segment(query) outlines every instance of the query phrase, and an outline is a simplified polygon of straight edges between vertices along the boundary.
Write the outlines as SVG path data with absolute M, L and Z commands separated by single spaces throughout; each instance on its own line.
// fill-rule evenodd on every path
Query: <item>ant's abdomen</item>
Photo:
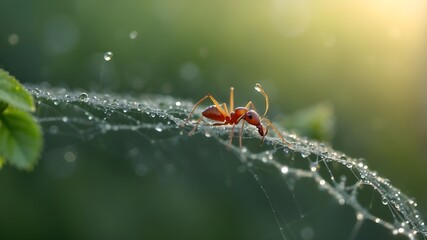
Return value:
M 215 105 L 210 105 L 212 106 L 207 107 L 202 113 L 203 116 L 212 120 L 224 122 L 222 121 L 225 121 L 225 117 L 218 109 Z

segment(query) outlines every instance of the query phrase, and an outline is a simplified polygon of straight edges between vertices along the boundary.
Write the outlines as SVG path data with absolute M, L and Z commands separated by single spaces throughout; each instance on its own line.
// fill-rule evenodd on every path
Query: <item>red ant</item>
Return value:
M 218 122 L 213 124 L 213 126 L 232 125 L 232 129 L 230 132 L 230 144 L 231 144 L 235 126 L 242 120 L 243 120 L 241 128 L 239 142 L 242 147 L 242 139 L 243 129 L 245 122 L 258 128 L 258 132 L 262 137 L 262 143 L 268 132 L 268 128 L 271 127 L 282 141 L 289 146 L 291 146 L 291 144 L 285 140 L 276 127 L 265 117 L 269 107 L 269 98 L 258 82 L 254 88 L 263 95 L 266 102 L 266 108 L 262 117 L 255 111 L 255 107 L 251 100 L 248 102 L 245 107 L 236 107 L 234 110 L 234 88 L 230 86 L 230 113 L 226 103 L 219 104 L 217 100 L 210 94 L 208 94 L 197 102 L 185 121 L 183 125 L 188 122 L 196 109 L 202 102 L 208 98 L 215 104 L 210 106 L 209 106 L 202 112 L 202 116 L 198 119 L 195 126 L 189 134 L 192 135 L 204 117 Z M 264 132 L 264 128 L 261 123 L 263 120 L 267 126 Z

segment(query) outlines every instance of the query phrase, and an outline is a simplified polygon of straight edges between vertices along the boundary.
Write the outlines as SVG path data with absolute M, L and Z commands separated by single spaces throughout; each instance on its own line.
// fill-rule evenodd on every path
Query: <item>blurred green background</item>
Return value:
M 196 101 L 209 92 L 219 99 L 228 99 L 229 87 L 234 85 L 237 105 L 252 100 L 263 110 L 263 99 L 253 91 L 254 84 L 260 81 L 271 98 L 269 118 L 282 120 L 286 126 L 286 116 L 325 101 L 334 111 L 334 134 L 330 141 L 334 148 L 353 156 L 366 158 L 370 167 L 391 180 L 394 185 L 416 199 L 423 215 L 427 217 L 427 144 L 427 80 L 426 62 L 427 44 L 427 2 L 419 0 L 340 1 L 336 0 L 312 1 L 281 0 L 261 1 L 206 1 L 184 0 L 142 1 L 108 1 L 86 0 L 64 1 L 14 1 L 0 0 L 0 66 L 14 75 L 23 83 L 47 83 L 51 86 L 107 92 L 138 94 L 145 93 L 165 94 Z M 25 181 L 50 172 L 43 169 L 46 153 L 35 171 L 29 174 L 16 171 L 8 166 L 0 172 L 2 208 L 19 209 L 20 194 L 46 191 L 47 184 L 40 184 L 24 191 L 20 187 L 28 187 Z M 48 222 L 49 216 L 23 211 L 22 221 Z M 57 208 L 66 216 L 72 213 L 71 204 Z M 104 61 L 104 54 L 110 50 L 113 54 L 112 61 Z M 77 199 L 87 193 L 82 190 L 70 195 Z M 46 152 L 56 151 L 47 138 Z M 91 174 L 82 170 L 77 175 L 82 174 L 81 181 Z M 110 171 L 112 180 L 123 175 Z M 0 223 L 8 222 L 6 215 L 2 214 Z M 68 234 L 75 237 L 99 236 Z M 137 225 L 122 229 L 130 232 Z M 70 180 L 70 187 L 79 188 Z M 112 206 L 106 203 L 105 209 Z

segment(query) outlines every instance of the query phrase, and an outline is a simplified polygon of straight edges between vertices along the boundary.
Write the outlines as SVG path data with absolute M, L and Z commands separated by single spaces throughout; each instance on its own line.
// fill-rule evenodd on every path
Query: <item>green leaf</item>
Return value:
M 6 162 L 20 169 L 28 170 L 32 170 L 37 161 L 38 157 L 39 157 L 42 145 L 42 134 L 39 126 L 32 116 L 31 114 L 9 106 L 0 116 L 0 159 L 5 158 Z
M 10 105 L 19 109 L 32 112 L 35 111 L 35 108 L 32 96 L 28 93 L 24 87 L 12 76 L 7 72 L 0 68 L 0 100 Z

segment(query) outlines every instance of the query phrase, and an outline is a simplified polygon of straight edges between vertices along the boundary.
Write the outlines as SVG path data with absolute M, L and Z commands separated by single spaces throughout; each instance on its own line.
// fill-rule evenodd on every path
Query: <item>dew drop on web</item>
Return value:
M 281 171 L 283 174 L 287 174 L 289 172 L 289 168 L 287 166 L 283 166 L 281 167 Z
M 79 100 L 83 102 L 88 102 L 88 98 L 89 98 L 87 93 L 83 92 L 79 95 Z
M 383 197 L 382 199 L 382 203 L 383 205 L 387 205 L 388 203 L 388 202 L 387 198 Z
M 157 126 L 156 124 L 155 130 L 158 132 L 162 132 L 163 130 L 162 126 L 159 124 Z

